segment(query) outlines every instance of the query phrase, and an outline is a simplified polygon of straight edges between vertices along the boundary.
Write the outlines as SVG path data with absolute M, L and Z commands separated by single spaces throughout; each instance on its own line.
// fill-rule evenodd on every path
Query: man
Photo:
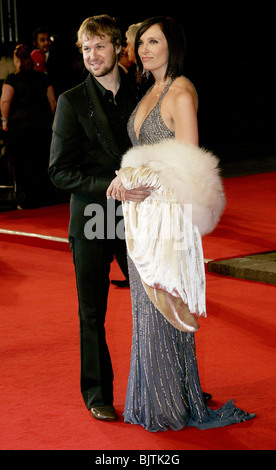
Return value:
M 73 74 L 72 59 L 66 49 L 61 47 L 61 45 L 57 38 L 52 37 L 47 29 L 43 28 L 38 28 L 33 33 L 33 45 L 35 50 L 33 52 L 33 59 L 35 67 L 38 70 L 48 73 L 51 83 L 53 86 L 56 98 L 63 92 L 74 85 L 72 78 L 71 78 Z M 39 58 L 39 52 L 41 56 Z
M 36 30 L 35 30 L 33 34 L 33 44 L 35 48 L 40 50 L 45 54 L 47 59 L 50 51 L 51 45 L 51 41 L 49 32 L 45 29 L 44 28 L 40 28 Z
M 85 82 L 61 95 L 58 101 L 53 130 L 49 173 L 56 186 L 71 193 L 69 239 L 74 261 L 79 304 L 81 367 L 81 391 L 87 409 L 91 411 L 93 417 L 101 420 L 114 421 L 117 417 L 113 402 L 113 371 L 109 352 L 105 337 L 105 320 L 109 282 L 109 273 L 113 255 L 121 256 L 121 267 L 127 277 L 126 253 L 125 240 L 115 232 L 115 238 L 108 236 L 107 224 L 116 225 L 122 218 L 118 215 L 116 221 L 109 218 L 115 213 L 108 206 L 113 199 L 107 202 L 106 191 L 111 182 L 115 177 L 115 172 L 120 166 L 121 156 L 131 146 L 126 129 L 128 118 L 136 103 L 136 95 L 128 82 L 125 72 L 119 72 L 118 57 L 120 50 L 121 34 L 114 20 L 105 14 L 85 19 L 79 30 L 77 43 L 83 55 L 84 64 L 89 73 Z M 126 197 L 130 200 L 142 200 L 150 194 L 146 191 L 139 189 L 126 192 Z M 91 215 L 97 213 L 95 232 L 92 231 L 87 214 Z M 102 236 L 102 226 L 105 230 L 105 237 Z

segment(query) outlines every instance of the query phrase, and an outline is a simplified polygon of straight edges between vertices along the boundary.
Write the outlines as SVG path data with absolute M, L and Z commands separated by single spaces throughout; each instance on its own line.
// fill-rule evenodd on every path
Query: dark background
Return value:
M 48 0 L 44 2 L 28 0 L 17 0 L 17 9 L 18 41 L 32 45 L 32 33 L 38 26 L 46 26 L 55 36 L 55 43 L 69 60 L 77 53 L 75 46 L 77 30 L 84 19 L 89 16 L 106 13 L 116 18 L 122 30 L 123 36 L 129 25 L 153 16 L 163 15 L 176 17 L 183 25 L 186 35 L 188 50 L 186 62 L 186 75 L 196 86 L 199 96 L 199 117 L 200 143 L 219 155 L 223 162 L 253 158 L 263 159 L 268 155 L 275 155 L 275 114 L 276 110 L 275 89 L 275 35 L 273 22 L 274 14 L 273 2 L 266 3 L 226 2 L 201 2 L 190 5 L 183 2 L 137 2 L 88 2 L 84 1 L 72 2 Z

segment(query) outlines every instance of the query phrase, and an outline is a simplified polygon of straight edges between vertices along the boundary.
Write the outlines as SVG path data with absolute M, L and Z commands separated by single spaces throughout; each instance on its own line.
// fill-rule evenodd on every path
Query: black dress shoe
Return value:
M 116 412 L 113 406 L 111 405 L 105 405 L 107 406 L 93 407 L 91 409 L 91 413 L 93 417 L 99 420 L 106 421 L 113 421 L 117 420 L 118 417 Z
M 204 392 L 201 393 L 203 393 L 203 397 L 205 402 L 206 403 L 212 399 L 212 395 L 208 393 Z
M 128 287 L 129 287 L 129 281 L 126 279 L 122 281 L 120 280 L 111 280 L 111 283 L 116 286 L 121 288 Z

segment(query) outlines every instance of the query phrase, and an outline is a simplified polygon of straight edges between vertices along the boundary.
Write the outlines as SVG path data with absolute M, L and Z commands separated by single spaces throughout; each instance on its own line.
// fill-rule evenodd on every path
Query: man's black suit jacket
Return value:
M 54 121 L 49 170 L 49 174 L 54 184 L 59 188 L 71 193 L 69 235 L 79 238 L 85 238 L 84 229 L 87 218 L 84 214 L 85 208 L 89 203 L 100 204 L 106 210 L 106 191 L 110 183 L 115 176 L 115 170 L 119 169 L 122 156 L 110 127 L 108 117 L 104 111 L 97 87 L 90 74 L 85 82 L 59 96 Z M 124 96 L 128 103 L 130 115 L 136 104 L 136 94 L 123 72 L 121 76 L 121 86 L 124 90 Z

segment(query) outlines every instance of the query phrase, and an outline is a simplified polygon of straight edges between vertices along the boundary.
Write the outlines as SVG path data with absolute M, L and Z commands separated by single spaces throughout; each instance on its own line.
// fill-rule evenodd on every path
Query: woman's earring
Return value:
M 143 67 L 142 76 L 146 76 L 147 80 L 149 78 L 150 72 L 151 71 L 145 70 Z

